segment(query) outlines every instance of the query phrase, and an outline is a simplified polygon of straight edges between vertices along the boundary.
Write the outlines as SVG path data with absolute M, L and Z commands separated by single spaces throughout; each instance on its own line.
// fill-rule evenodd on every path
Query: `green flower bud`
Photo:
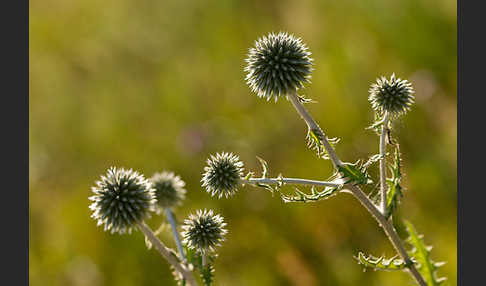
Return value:
M 373 108 L 377 113 L 382 114 L 386 112 L 393 116 L 399 116 L 406 113 L 414 102 L 414 91 L 411 83 L 406 80 L 396 79 L 394 73 L 389 80 L 382 76 L 375 84 L 372 84 L 369 90 L 369 100 Z
M 173 172 L 165 172 L 155 174 L 149 179 L 155 189 L 155 191 L 157 202 L 157 212 L 159 213 L 164 208 L 170 208 L 175 206 L 180 205 L 185 198 L 186 191 L 184 188 L 185 182 L 181 180 L 179 176 L 175 176 Z
M 139 222 L 149 216 L 149 211 L 151 211 L 155 202 L 155 190 L 147 179 L 142 175 L 132 169 L 128 170 L 121 168 L 112 167 L 107 170 L 107 175 L 101 176 L 101 180 L 97 181 L 92 189 L 94 195 L 88 198 L 93 202 L 89 207 L 94 213 L 90 216 L 97 221 L 98 226 L 104 224 L 104 230 L 123 234 L 126 232 L 131 233 L 131 229 Z
M 205 172 L 201 181 L 202 185 L 211 196 L 216 196 L 220 199 L 223 195 L 227 198 L 235 194 L 236 193 L 239 182 L 243 175 L 243 163 L 240 161 L 238 156 L 231 153 L 222 152 L 224 153 L 217 153 L 216 156 L 211 155 L 210 159 L 207 160 L 207 166 L 204 168 Z
M 223 228 L 227 225 L 223 222 L 223 218 L 219 215 L 214 215 L 212 210 L 198 210 L 196 214 L 191 214 L 188 218 L 184 220 L 184 225 L 182 226 L 183 232 L 182 231 L 183 242 L 186 246 L 202 254 L 214 251 L 216 246 L 220 246 L 224 240 L 224 236 L 228 233 L 226 229 Z
M 263 97 L 269 100 L 273 97 L 275 101 L 280 97 L 288 94 L 302 88 L 304 83 L 310 83 L 313 60 L 310 56 L 311 54 L 306 46 L 300 39 L 286 33 L 281 32 L 277 34 L 271 33 L 267 36 L 262 37 L 255 42 L 255 47 L 250 48 L 247 59 L 246 60 L 247 64 L 244 70 L 247 72 L 246 80 L 252 91 L 256 93 L 259 97 Z

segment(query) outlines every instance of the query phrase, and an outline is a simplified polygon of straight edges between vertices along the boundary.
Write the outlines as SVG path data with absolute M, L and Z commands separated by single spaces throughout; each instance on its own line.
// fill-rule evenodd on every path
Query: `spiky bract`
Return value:
M 217 153 L 216 156 L 211 155 L 207 162 L 207 166 L 204 168 L 205 172 L 202 179 L 202 186 L 205 187 L 207 192 L 214 196 L 220 198 L 224 195 L 227 199 L 230 196 L 234 195 L 237 189 L 239 182 L 243 175 L 243 162 L 240 161 L 238 156 L 231 153 L 222 152 L 224 153 Z
M 183 232 L 182 231 L 183 242 L 187 247 L 203 254 L 214 251 L 216 246 L 220 246 L 223 241 L 227 231 L 224 227 L 227 225 L 223 221 L 223 217 L 219 215 L 215 215 L 212 210 L 198 210 L 196 214 L 191 214 L 188 218 L 184 220 L 184 225 L 182 226 Z
M 106 175 L 102 175 L 100 180 L 96 182 L 94 187 L 91 188 L 94 195 L 89 198 L 93 203 L 89 206 L 93 213 L 91 217 L 98 221 L 98 225 L 104 224 L 104 230 L 122 234 L 126 232 L 130 233 L 135 224 L 149 216 L 149 211 L 151 211 L 155 202 L 155 190 L 147 179 L 142 175 L 131 169 L 127 170 L 122 168 L 111 167 L 107 171 Z
M 163 208 L 170 208 L 180 204 L 185 198 L 186 191 L 184 188 L 185 182 L 181 180 L 179 176 L 176 176 L 173 172 L 169 172 L 163 171 L 163 172 L 154 174 L 149 180 L 151 181 L 155 191 L 157 201 L 158 213 Z
M 250 48 L 246 61 L 247 63 L 245 70 L 247 73 L 246 80 L 252 91 L 256 93 L 259 97 L 263 97 L 269 100 L 273 97 L 276 101 L 279 97 L 284 96 L 302 87 L 304 83 L 310 83 L 313 61 L 307 47 L 301 40 L 288 33 L 281 32 L 277 34 L 272 33 L 257 40 L 254 47 Z
M 369 100 L 374 110 L 380 114 L 384 114 L 386 112 L 393 116 L 399 116 L 406 113 L 414 102 L 414 91 L 411 83 L 406 80 L 397 79 L 393 73 L 389 81 L 384 76 L 379 79 L 378 78 L 376 83 L 372 84 L 369 90 Z

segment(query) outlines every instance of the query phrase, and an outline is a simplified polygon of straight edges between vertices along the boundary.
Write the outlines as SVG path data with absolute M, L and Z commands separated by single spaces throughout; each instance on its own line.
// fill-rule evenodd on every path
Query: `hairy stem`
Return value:
M 386 138 L 387 128 L 389 117 L 388 112 L 385 112 L 380 139 L 379 151 L 380 153 L 380 160 L 379 164 L 380 168 L 380 182 L 381 204 L 381 210 L 383 214 L 386 214 L 387 198 L 387 194 L 386 171 L 386 157 L 385 159 L 386 151 Z
M 269 184 L 276 185 L 282 183 L 286 184 L 305 185 L 324 186 L 337 187 L 341 186 L 341 184 L 332 182 L 312 180 L 292 178 L 251 178 L 247 180 L 241 179 L 240 182 L 244 184 L 249 184 L 253 185 L 260 184 Z
M 313 130 L 320 133 L 320 140 L 323 145 L 333 164 L 335 168 L 342 165 L 342 163 L 335 151 L 329 143 L 325 134 L 303 105 L 300 100 L 298 96 L 296 91 L 287 94 L 287 96 L 297 111 L 306 123 L 309 129 L 309 130 Z
M 167 218 L 171 226 L 173 233 L 174 239 L 182 260 L 185 260 L 185 256 L 184 253 L 180 239 L 179 235 L 177 231 L 176 223 L 172 212 L 169 208 L 166 208 L 165 211 Z
M 402 242 L 390 221 L 389 222 L 375 205 L 364 193 L 359 187 L 351 184 L 345 185 L 348 187 L 352 195 L 361 202 L 361 203 L 377 221 L 400 256 L 405 262 L 409 262 L 410 258 Z M 329 143 L 319 126 L 305 108 L 300 101 L 296 91 L 287 95 L 294 107 L 306 123 L 309 129 L 313 130 L 313 129 L 321 131 L 323 136 L 321 141 L 332 162 L 335 169 L 343 164 L 342 163 L 334 149 Z M 411 274 L 421 286 L 427 286 L 423 277 L 417 270 L 414 264 L 412 264 L 408 269 Z
M 168 262 L 170 264 L 182 275 L 189 285 L 194 286 L 198 285 L 192 273 L 182 264 L 178 261 L 176 257 L 172 254 L 170 249 L 165 246 L 157 237 L 146 223 L 143 221 L 138 223 L 138 227 L 142 232 L 155 247 L 162 257 L 164 257 Z

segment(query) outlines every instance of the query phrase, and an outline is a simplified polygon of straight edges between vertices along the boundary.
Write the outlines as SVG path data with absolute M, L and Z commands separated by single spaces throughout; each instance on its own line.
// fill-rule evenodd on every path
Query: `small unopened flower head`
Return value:
M 227 198 L 235 194 L 236 193 L 239 182 L 243 175 L 243 162 L 240 161 L 238 156 L 231 153 L 222 152 L 224 153 L 217 153 L 216 156 L 211 155 L 207 161 L 207 165 L 204 169 L 205 172 L 202 179 L 202 186 L 206 188 L 206 191 L 212 195 L 221 198 L 223 195 Z
M 179 176 L 176 176 L 173 172 L 169 172 L 163 171 L 163 172 L 154 174 L 149 180 L 151 181 L 155 191 L 157 202 L 157 211 L 160 212 L 164 208 L 170 208 L 175 206 L 180 205 L 185 198 L 186 191 L 184 188 L 185 182 L 181 180 Z
M 214 251 L 216 246 L 220 246 L 223 241 L 227 231 L 224 227 L 227 225 L 223 221 L 223 217 L 219 215 L 215 215 L 212 210 L 198 210 L 196 214 L 191 214 L 188 218 L 184 220 L 184 225 L 182 226 L 183 232 L 182 231 L 183 242 L 186 246 L 202 254 Z
M 104 230 L 122 234 L 126 232 L 130 233 L 135 224 L 142 221 L 145 218 L 149 216 L 149 211 L 151 211 L 155 202 L 155 190 L 147 179 L 142 175 L 132 169 L 126 170 L 122 168 L 111 167 L 92 188 L 94 195 L 89 198 L 93 203 L 89 206 L 93 213 L 91 217 L 98 221 L 98 225 L 104 225 Z
M 393 73 L 389 80 L 384 77 L 378 78 L 376 83 L 372 84 L 369 90 L 369 100 L 374 110 L 380 114 L 384 114 L 386 112 L 393 116 L 399 116 L 406 113 L 414 102 L 414 91 L 411 83 L 406 80 L 397 79 Z
M 284 96 L 302 87 L 304 83 L 310 83 L 313 61 L 307 47 L 301 40 L 288 33 L 281 32 L 277 34 L 272 33 L 257 40 L 254 47 L 250 48 L 246 61 L 247 63 L 245 70 L 247 73 L 246 80 L 252 91 L 256 93 L 260 97 L 266 98 L 269 101 L 272 97 L 276 101 L 279 97 Z

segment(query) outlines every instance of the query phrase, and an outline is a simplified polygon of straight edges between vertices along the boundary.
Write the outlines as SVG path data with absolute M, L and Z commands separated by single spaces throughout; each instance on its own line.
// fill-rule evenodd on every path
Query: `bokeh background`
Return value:
M 271 175 L 325 179 L 332 173 L 331 162 L 319 159 L 305 145 L 306 127 L 286 99 L 272 104 L 256 97 L 245 84 L 243 67 L 247 50 L 257 38 L 271 31 L 288 31 L 304 39 L 316 59 L 312 82 L 302 93 L 318 102 L 307 106 L 329 136 L 342 138 L 336 149 L 344 161 L 354 161 L 378 152 L 378 137 L 366 128 L 374 118 L 367 99 L 369 86 L 379 76 L 393 73 L 412 82 L 416 90 L 416 103 L 413 110 L 395 124 L 395 134 L 399 139 L 403 155 L 405 195 L 396 218 L 400 235 L 406 237 L 401 220 L 405 218 L 413 222 L 428 244 L 433 244 L 432 258 L 448 262 L 438 273 L 448 277 L 450 285 L 456 285 L 456 207 L 457 71 L 456 2 L 451 0 L 361 1 L 277 0 L 273 1 L 87 0 L 81 1 L 31 0 L 30 7 L 30 285 L 43 285 L 175 285 L 166 262 L 153 250 L 147 251 L 141 232 L 123 236 L 103 232 L 90 217 L 89 205 L 90 187 L 112 165 L 136 169 L 148 176 L 159 170 L 173 170 L 186 181 L 188 191 L 186 203 L 175 210 L 178 220 L 199 208 L 211 208 L 223 215 L 228 223 L 229 234 L 216 259 L 216 285 L 410 285 L 412 280 L 406 273 L 364 271 L 353 258 L 359 251 L 379 255 L 395 255 L 392 247 L 376 223 L 353 197 L 343 194 L 315 204 L 284 204 L 278 197 L 259 189 L 246 187 L 231 199 L 213 200 L 199 185 L 206 157 L 218 151 L 236 152 L 245 163 L 246 170 L 261 171 L 255 155 L 268 160 Z M 165 218 L 154 216 L 147 223 L 156 229 Z M 168 232 L 160 236 L 168 245 L 175 246 Z

